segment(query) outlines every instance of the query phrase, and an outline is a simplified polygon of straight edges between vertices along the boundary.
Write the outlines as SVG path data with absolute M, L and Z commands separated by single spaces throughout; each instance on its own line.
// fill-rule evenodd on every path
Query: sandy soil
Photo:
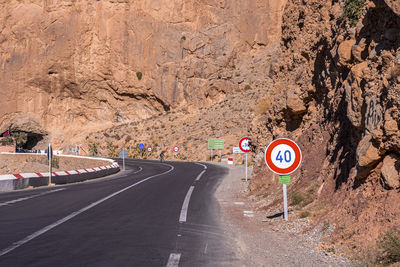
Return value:
M 46 155 L 37 155 L 15 154 L 17 155 L 0 154 L 0 175 L 7 174 L 23 173 L 42 172 L 48 172 L 48 161 Z M 102 166 L 109 165 L 103 161 L 88 159 L 82 159 L 58 157 L 56 156 L 53 162 L 53 171 L 73 170 L 86 168 L 90 168 Z
M 254 203 L 250 198 L 246 198 L 248 183 L 241 180 L 244 176 L 244 168 L 225 165 L 223 166 L 229 166 L 229 175 L 225 177 L 215 193 L 221 207 L 222 215 L 222 221 L 226 226 L 228 231 L 234 236 L 239 247 L 239 257 L 246 262 L 248 262 L 247 266 L 352 266 L 351 262 L 348 260 L 339 256 L 328 253 L 321 249 L 320 239 L 323 231 L 329 231 L 329 226 L 323 229 L 320 227 L 308 232 L 303 232 L 303 229 L 308 225 L 307 221 L 291 221 L 289 216 L 289 222 L 284 222 L 282 217 L 278 216 L 268 219 L 264 213 L 256 210 L 257 203 Z

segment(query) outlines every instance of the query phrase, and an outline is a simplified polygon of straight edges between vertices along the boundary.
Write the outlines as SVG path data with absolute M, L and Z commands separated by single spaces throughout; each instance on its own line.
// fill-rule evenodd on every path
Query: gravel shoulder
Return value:
M 291 220 L 284 222 L 282 217 L 267 219 L 265 212 L 257 211 L 256 204 L 250 198 L 246 197 L 248 182 L 241 180 L 244 176 L 244 168 L 240 166 L 236 166 L 222 165 L 229 169 L 229 174 L 224 177 L 215 194 L 221 208 L 221 220 L 226 230 L 236 241 L 239 250 L 237 253 L 242 262 L 246 262 L 245 266 L 352 266 L 351 262 L 345 258 L 327 253 L 320 249 L 320 241 L 321 234 L 318 227 L 311 231 L 305 232 L 301 231 L 307 223 L 299 219 Z

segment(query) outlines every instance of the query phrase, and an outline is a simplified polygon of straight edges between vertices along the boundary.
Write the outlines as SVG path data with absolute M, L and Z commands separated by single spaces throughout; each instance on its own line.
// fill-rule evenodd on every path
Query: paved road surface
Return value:
M 219 219 L 219 208 L 213 194 L 218 184 L 226 173 L 226 169 L 214 165 L 193 163 L 169 162 L 163 164 L 153 161 L 126 160 L 127 170 L 114 176 L 77 184 L 6 193 L 0 194 L 0 266 L 222 266 L 238 266 L 240 261 L 235 257 L 235 244 L 222 229 Z

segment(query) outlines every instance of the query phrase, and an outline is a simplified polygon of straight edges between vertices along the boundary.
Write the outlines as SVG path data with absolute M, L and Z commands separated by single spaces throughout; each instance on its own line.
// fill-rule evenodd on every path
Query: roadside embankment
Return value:
M 35 187 L 48 185 L 49 181 L 48 162 L 46 155 L 32 154 L 0 154 L 0 191 L 10 191 L 30 187 Z M 102 177 L 116 173 L 120 170 L 118 163 L 114 160 L 102 158 L 96 158 L 73 156 L 66 155 L 62 156 L 55 156 L 53 160 L 52 178 L 50 183 L 57 184 L 64 184 L 78 182 Z
M 350 266 L 351 264 L 347 259 L 328 254 L 322 251 L 318 250 L 319 242 L 319 235 L 315 231 L 303 232 L 284 231 L 294 227 L 292 226 L 298 224 L 292 214 L 289 215 L 289 221 L 285 222 L 279 213 L 269 217 L 266 216 L 265 210 L 259 208 L 259 204 L 255 198 L 249 197 L 249 183 L 242 179 L 245 175 L 244 167 L 240 166 L 236 166 L 221 164 L 225 167 L 229 169 L 229 173 L 224 177 L 215 194 L 221 208 L 221 220 L 227 232 L 234 237 L 238 246 L 238 256 L 250 265 L 257 266 Z M 252 169 L 248 168 L 251 174 Z M 285 227 L 279 227 L 283 224 Z

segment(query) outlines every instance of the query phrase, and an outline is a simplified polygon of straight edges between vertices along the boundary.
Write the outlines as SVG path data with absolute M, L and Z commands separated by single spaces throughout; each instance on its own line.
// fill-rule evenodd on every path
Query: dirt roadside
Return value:
M 352 266 L 351 262 L 345 258 L 327 253 L 319 249 L 321 233 L 317 228 L 311 231 L 304 233 L 300 231 L 293 231 L 297 224 L 302 224 L 301 221 L 294 222 L 290 220 L 286 224 L 280 217 L 269 220 L 264 212 L 255 210 L 256 204 L 250 199 L 246 197 L 248 183 L 241 180 L 244 176 L 244 167 L 223 165 L 229 169 L 229 174 L 224 177 L 215 194 L 221 208 L 221 221 L 225 225 L 226 229 L 235 239 L 239 248 L 238 257 L 248 263 L 246 266 Z M 282 221 L 277 224 L 277 220 Z
M 40 155 L 18 154 L 11 155 L 9 154 L 0 154 L 0 175 L 9 174 L 21 173 L 44 172 L 48 172 L 48 160 L 46 155 Z M 107 165 L 105 161 L 93 159 L 62 157 L 55 156 L 53 162 L 53 171 L 76 170 L 76 169 L 91 168 Z

